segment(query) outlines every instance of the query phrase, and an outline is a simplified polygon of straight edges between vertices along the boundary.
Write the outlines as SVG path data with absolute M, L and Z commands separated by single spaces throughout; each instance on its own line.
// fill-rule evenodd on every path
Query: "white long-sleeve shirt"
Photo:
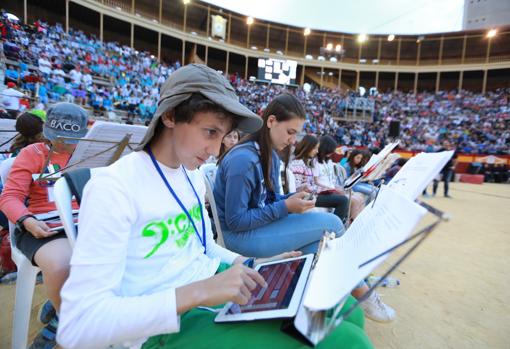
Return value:
M 219 246 L 214 242 L 207 213 L 203 212 L 206 225 L 207 255 L 203 254 L 204 249 L 187 217 L 170 193 L 145 152 L 134 152 L 122 158 L 112 165 L 96 172 L 85 188 L 79 216 L 79 232 L 72 258 L 70 275 L 61 292 L 62 301 L 57 339 L 58 343 L 65 348 L 104 348 L 110 345 L 122 345 L 138 349 L 149 336 L 179 331 L 179 317 L 176 310 L 175 288 L 213 276 L 220 262 L 232 263 L 238 255 Z M 181 168 L 173 169 L 160 165 L 168 181 L 193 218 L 201 235 L 202 227 L 197 200 Z M 203 204 L 205 191 L 205 185 L 201 173 L 197 170 L 187 172 Z

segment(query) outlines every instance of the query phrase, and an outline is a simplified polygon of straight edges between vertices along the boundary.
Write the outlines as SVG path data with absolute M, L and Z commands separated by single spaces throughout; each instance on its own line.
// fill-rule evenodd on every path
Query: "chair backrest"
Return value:
M 27 258 L 17 249 L 14 235 L 15 225 L 9 221 L 9 228 L 11 251 L 11 257 L 17 266 L 21 265 L 22 261 Z M 0 177 L 4 186 L 7 181 L 8 176 L 12 166 L 15 160 L 15 156 L 10 158 L 6 159 L 0 164 Z
M 296 179 L 294 174 L 288 167 L 286 170 L 286 181 L 289 193 L 293 193 L 296 192 Z
M 216 177 L 217 165 L 213 163 L 208 163 L 201 166 L 200 169 L 205 176 L 208 181 L 212 184 L 214 184 L 215 178 Z
M 347 173 L 345 168 L 338 163 L 336 163 L 334 168 L 335 170 L 335 176 L 336 174 L 338 184 L 343 187 L 344 184 L 346 179 L 347 179 Z
M 15 159 L 15 157 L 11 157 L 4 160 L 0 165 L 0 177 L 3 184 L 5 185 L 8 175 L 13 164 Z
M 203 174 L 205 182 L 206 188 L 206 199 L 209 203 L 213 215 L 213 219 L 216 230 L 217 236 L 216 240 L 217 244 L 224 247 L 225 245 L 222 232 L 216 205 L 213 192 L 215 176 L 216 176 L 217 166 L 214 164 L 203 164 L 200 168 Z
M 278 188 L 278 192 L 280 195 L 284 195 L 285 194 L 285 190 L 283 180 L 283 176 L 285 176 L 285 165 L 283 161 L 280 161 L 279 174 L 278 178 L 278 182 L 277 186 Z M 286 181 L 286 178 L 285 179 Z
M 75 197 L 79 205 L 81 202 L 84 187 L 89 180 L 91 175 L 91 169 L 86 168 L 82 168 L 76 170 L 64 173 L 64 178 L 65 178 L 71 192 Z
M 90 178 L 91 174 L 91 169 L 79 169 L 67 173 L 55 183 L 54 192 L 55 203 L 57 207 L 61 221 L 70 244 L 73 249 L 74 247 L 77 235 L 77 230 L 74 222 L 72 204 L 73 195 L 80 204 L 84 187 Z

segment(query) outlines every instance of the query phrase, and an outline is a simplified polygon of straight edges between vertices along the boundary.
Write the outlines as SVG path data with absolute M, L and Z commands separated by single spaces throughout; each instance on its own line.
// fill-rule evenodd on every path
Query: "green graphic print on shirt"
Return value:
M 188 240 L 195 232 L 193 226 L 184 212 L 174 217 L 170 217 L 166 220 L 163 220 L 150 222 L 143 228 L 141 233 L 143 237 L 154 237 L 157 242 L 150 252 L 143 258 L 145 259 L 151 257 L 158 249 L 168 241 L 171 235 L 175 244 L 179 248 L 183 248 L 186 244 Z M 199 205 L 195 205 L 189 212 L 197 227 L 200 225 L 198 223 L 201 219 L 201 210 Z

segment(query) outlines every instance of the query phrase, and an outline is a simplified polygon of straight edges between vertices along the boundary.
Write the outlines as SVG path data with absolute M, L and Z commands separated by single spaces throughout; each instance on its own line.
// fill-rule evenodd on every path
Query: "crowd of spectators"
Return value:
M 112 42 L 102 42 L 94 36 L 87 36 L 83 32 L 71 30 L 66 34 L 61 24 L 50 26 L 39 20 L 32 26 L 22 26 L 11 22 L 4 17 L 3 26 L 10 29 L 5 31 L 3 47 L 8 63 L 5 72 L 5 82 L 13 82 L 37 98 L 38 102 L 45 104 L 66 101 L 89 106 L 97 110 L 106 110 L 121 109 L 145 119 L 150 119 L 155 111 L 161 85 L 172 72 L 180 66 L 179 62 L 169 65 L 157 61 L 156 57 L 147 52 L 140 52 L 132 48 Z M 8 62 L 17 61 L 17 66 Z
M 263 84 L 247 81 L 235 74 L 229 77 L 240 98 L 241 102 L 257 113 L 264 109 L 273 98 L 284 90 L 295 94 L 303 103 L 307 113 L 305 132 L 319 135 L 328 134 L 334 135 L 340 144 L 351 147 L 381 148 L 386 142 L 389 121 L 401 121 L 401 148 L 416 151 L 436 151 L 444 140 L 449 140 L 462 153 L 510 154 L 510 89 L 501 89 L 483 94 L 466 91 L 448 91 L 412 93 L 396 92 L 372 93 L 364 98 L 374 101 L 373 121 L 338 121 L 345 111 L 346 100 L 357 97 L 353 92 L 314 87 L 310 90 Z M 143 121 L 151 118 L 155 110 L 161 85 L 169 75 L 180 66 L 180 61 L 170 65 L 162 62 L 148 52 L 139 52 L 132 48 L 112 42 L 102 42 L 94 36 L 70 29 L 67 34 L 60 24 L 51 26 L 42 21 L 37 21 L 31 26 L 21 26 L 2 17 L 2 33 L 4 50 L 8 59 L 18 62 L 18 66 L 8 64 L 5 73 L 5 83 L 12 82 L 37 97 L 37 103 L 44 104 L 65 101 L 91 106 L 94 110 L 125 110 L 130 115 L 136 115 Z
M 306 94 L 302 88 L 294 91 L 303 103 L 307 112 L 306 133 L 335 135 L 340 144 L 353 147 L 381 148 L 387 140 L 388 126 L 391 121 L 400 121 L 401 147 L 408 150 L 433 152 L 439 149 L 443 141 L 448 140 L 457 147 L 461 153 L 497 154 L 510 154 L 510 89 L 501 89 L 484 94 L 465 91 L 440 91 L 436 93 L 423 92 L 418 94 L 398 92 L 377 93 L 371 96 L 363 97 L 374 101 L 373 121 L 339 121 L 335 117 L 341 117 L 345 111 L 345 99 L 352 98 L 352 94 L 334 90 L 317 88 Z M 235 85 L 242 102 L 255 111 L 261 111 L 274 96 L 280 93 L 285 88 L 275 85 L 265 85 L 236 80 Z

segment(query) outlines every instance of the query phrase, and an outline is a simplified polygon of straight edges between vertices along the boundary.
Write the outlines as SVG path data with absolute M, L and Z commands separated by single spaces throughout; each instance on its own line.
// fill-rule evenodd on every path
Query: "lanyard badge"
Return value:
M 199 206 L 201 216 L 202 230 L 202 237 L 200 234 L 196 226 L 194 221 L 186 208 L 173 189 L 163 173 L 149 146 L 147 146 L 147 150 L 150 157 L 155 168 L 171 194 L 186 215 L 193 227 L 198 238 L 204 249 L 204 255 L 206 252 L 206 233 L 204 215 L 201 202 L 199 197 L 186 171 L 183 166 L 181 166 L 184 173 L 197 199 Z

